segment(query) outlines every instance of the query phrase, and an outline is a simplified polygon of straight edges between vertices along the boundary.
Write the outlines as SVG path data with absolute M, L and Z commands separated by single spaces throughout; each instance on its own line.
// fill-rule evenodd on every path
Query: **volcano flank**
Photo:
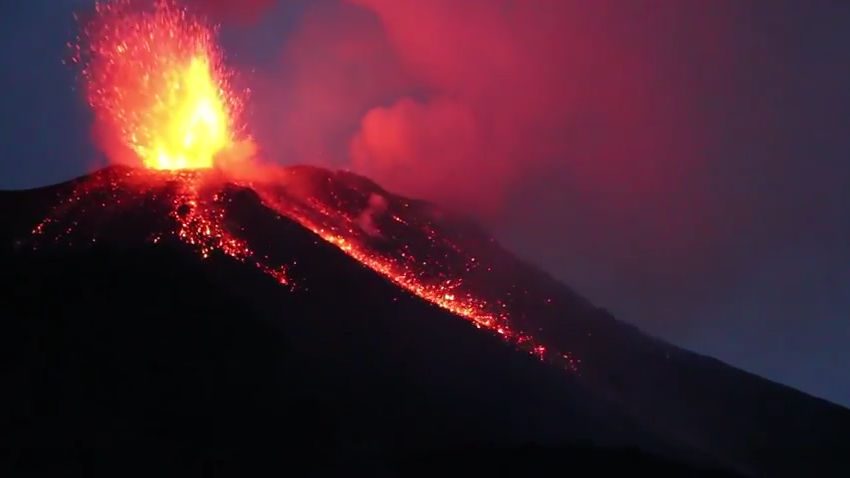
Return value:
M 218 171 L 158 171 L 111 167 L 69 182 L 35 190 L 0 192 L 4 220 L 0 232 L 3 362 L 7 405 L 2 416 L 4 467 L 12 473 L 122 475 L 143 467 L 187 475 L 258 474 L 417 476 L 446 475 L 522 476 L 533 473 L 647 472 L 663 476 L 838 476 L 850 470 L 850 411 L 656 339 L 611 316 L 547 274 L 517 259 L 481 228 L 432 204 L 394 195 L 368 179 L 350 173 L 300 166 L 278 169 L 260 179 L 234 181 Z

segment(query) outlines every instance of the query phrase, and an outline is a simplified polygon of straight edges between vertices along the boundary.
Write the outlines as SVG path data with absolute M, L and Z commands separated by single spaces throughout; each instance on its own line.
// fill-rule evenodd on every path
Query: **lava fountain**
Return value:
M 222 54 L 215 41 L 215 30 L 172 0 L 157 0 L 152 3 L 133 0 L 115 0 L 96 3 L 94 17 L 85 24 L 78 42 L 73 45 L 72 61 L 81 64 L 86 98 L 106 133 L 131 150 L 144 167 L 163 170 L 212 168 L 217 162 L 243 153 L 250 140 L 240 139 L 244 128 L 239 121 L 242 112 L 244 92 L 237 94 L 231 86 L 232 72 L 225 67 Z
M 127 202 L 141 204 L 144 197 L 168 197 L 168 227 L 149 239 L 156 244 L 168 236 L 192 247 L 203 259 L 217 253 L 254 266 L 282 284 L 291 284 L 286 265 L 269 260 L 269 255 L 257 254 L 236 228 L 228 227 L 225 195 L 220 194 L 227 182 L 254 189 L 266 207 L 297 222 L 365 266 L 418 297 L 495 334 L 539 358 L 576 371 L 576 359 L 547 347 L 531 334 L 512 323 L 504 298 L 488 297 L 467 286 L 462 277 L 478 265 L 473 258 L 454 268 L 447 263 L 434 274 L 427 259 L 411 253 L 407 244 L 392 253 L 383 251 L 358 231 L 355 218 L 361 214 L 288 191 L 285 185 L 250 180 L 257 175 L 251 162 L 255 147 L 240 121 L 246 94 L 232 88 L 232 72 L 225 67 L 214 29 L 174 0 L 98 0 L 92 18 L 85 24 L 73 50 L 72 61 L 80 66 L 86 99 L 94 112 L 100 134 L 107 136 L 105 149 L 113 162 L 128 162 L 123 155 L 129 154 L 131 164 L 145 166 L 119 176 L 82 184 L 32 231 L 38 237 L 57 241 L 73 233 L 78 221 L 71 216 L 87 213 L 80 206 L 95 194 L 106 195 L 96 203 L 111 213 L 121 214 Z M 429 226 L 421 230 L 412 227 L 410 238 L 425 237 L 438 252 L 440 247 Z M 274 168 L 261 168 L 256 171 L 272 172 Z
M 173 0 L 112 0 L 96 2 L 93 17 L 85 23 L 77 42 L 70 45 L 73 50 L 72 61 L 80 65 L 86 98 L 105 134 L 133 156 L 132 163 L 145 167 L 126 175 L 121 184 L 144 196 L 160 184 L 171 183 L 169 219 L 174 223 L 169 232 L 182 242 L 191 246 L 205 259 L 216 251 L 241 262 L 251 263 L 284 285 L 288 283 L 285 265 L 268 263 L 267 259 L 258 257 L 245 241 L 235 236 L 225 224 L 225 213 L 219 190 L 224 183 L 223 176 L 208 170 L 225 164 L 232 169 L 239 162 L 246 162 L 253 153 L 253 142 L 244 133 L 240 120 L 245 92 L 238 94 L 230 85 L 232 74 L 225 66 L 215 39 L 215 30 Z M 81 185 L 33 233 L 40 235 L 60 216 L 94 190 L 111 190 L 109 197 L 120 203 L 115 180 L 92 180 Z M 110 156 L 111 161 L 120 162 L 125 158 Z M 152 240 L 159 243 L 161 236 L 156 235 Z

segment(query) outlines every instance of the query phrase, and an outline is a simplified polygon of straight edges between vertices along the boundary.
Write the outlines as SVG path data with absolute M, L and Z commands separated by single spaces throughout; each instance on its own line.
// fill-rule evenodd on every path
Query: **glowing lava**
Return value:
M 238 122 L 242 109 L 242 99 L 232 90 L 229 80 L 232 75 L 224 66 L 221 53 L 215 42 L 214 30 L 172 0 L 156 0 L 152 3 L 133 0 L 112 0 L 96 2 L 94 16 L 85 25 L 74 50 L 73 61 L 81 65 L 87 100 L 109 136 L 134 153 L 140 163 L 150 169 L 165 170 L 164 175 L 127 173 L 141 191 L 156 183 L 167 182 L 177 186 L 168 216 L 177 224 L 170 232 L 182 241 L 193 246 L 204 259 L 216 250 L 241 262 L 251 261 L 261 270 L 283 284 L 288 282 L 283 267 L 270 265 L 254 259 L 254 253 L 245 242 L 233 236 L 224 225 L 224 213 L 217 194 L 201 192 L 211 180 L 221 182 L 221 178 L 183 170 L 208 169 L 225 160 L 231 161 L 253 151 L 250 138 L 240 138 L 243 129 Z M 94 181 L 78 188 L 66 202 L 72 204 L 92 190 L 104 187 Z M 34 231 L 39 234 L 52 219 L 49 218 Z M 158 243 L 162 237 L 161 233 L 152 239 Z M 116 181 L 108 181 L 114 191 Z
M 274 278 L 282 285 L 290 285 L 285 266 L 275 266 L 258 259 L 256 254 L 249 246 L 247 242 L 231 234 L 225 226 L 225 212 L 222 194 L 218 192 L 203 191 L 204 179 L 197 171 L 171 173 L 177 188 L 176 194 L 172 202 L 170 214 L 178 226 L 175 234 L 182 241 L 196 248 L 205 260 L 216 250 L 243 263 L 253 263 L 258 269 Z M 160 239 L 156 237 L 152 240 L 157 243 Z
M 237 122 L 242 110 L 242 100 L 232 89 L 229 81 L 232 75 L 223 65 L 222 55 L 215 42 L 214 30 L 171 0 L 158 0 L 146 7 L 136 0 L 114 0 L 96 3 L 94 18 L 85 25 L 79 42 L 75 46 L 74 62 L 81 62 L 87 100 L 108 133 L 135 153 L 143 165 L 149 168 L 169 170 L 207 168 L 213 167 L 219 157 L 239 149 L 241 125 Z
M 98 1 L 93 18 L 85 27 L 72 59 L 81 64 L 86 96 L 106 134 L 136 156 L 136 162 L 156 171 L 134 170 L 84 182 L 33 231 L 36 236 L 55 241 L 78 240 L 77 226 L 88 219 L 85 209 L 96 203 L 116 216 L 130 214 L 130 208 L 146 208 L 147 202 L 166 197 L 167 210 L 157 211 L 168 221 L 150 240 L 159 244 L 167 235 L 193 247 L 204 259 L 217 252 L 251 265 L 287 285 L 286 266 L 256 253 L 250 245 L 227 228 L 226 207 L 220 193 L 228 181 L 241 186 L 253 186 L 267 207 L 295 221 L 403 289 L 497 335 L 538 358 L 575 370 L 578 362 L 569 355 L 551 350 L 509 317 L 507 295 L 489 296 L 463 282 L 466 275 L 481 265 L 429 226 L 410 226 L 398 250 L 383 250 L 362 231 L 362 210 L 352 211 L 341 202 L 337 206 L 289 192 L 280 193 L 280 185 L 252 184 L 234 177 L 223 178 L 215 171 L 182 171 L 213 168 L 226 160 L 228 172 L 244 172 L 233 164 L 254 150 L 251 141 L 243 135 L 241 124 L 242 99 L 230 89 L 230 74 L 224 66 L 212 29 L 171 0 L 155 0 L 152 4 L 134 0 Z M 407 226 L 406 220 L 394 215 L 396 221 Z
M 362 206 L 354 206 L 342 199 L 345 180 L 331 173 L 325 178 L 328 184 L 332 184 L 331 193 L 322 199 L 322 194 L 315 191 L 303 195 L 275 185 L 256 183 L 250 185 L 261 197 L 265 206 L 295 221 L 327 242 L 337 247 L 349 256 L 408 292 L 472 323 L 475 327 L 490 332 L 542 361 L 549 362 L 572 372 L 578 372 L 580 360 L 570 354 L 547 347 L 536 337 L 513 322 L 507 297 L 489 297 L 464 281 L 474 270 L 487 267 L 447 237 L 412 215 L 403 218 L 394 214 L 389 216 L 401 227 L 395 231 L 381 230 L 376 232 L 404 238 L 397 249 L 387 243 L 386 238 L 376 239 L 364 231 L 358 220 L 363 214 Z

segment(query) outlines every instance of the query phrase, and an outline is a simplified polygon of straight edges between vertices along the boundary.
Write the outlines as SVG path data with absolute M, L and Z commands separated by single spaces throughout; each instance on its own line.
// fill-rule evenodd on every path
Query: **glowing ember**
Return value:
M 462 271 L 449 267 L 449 272 L 435 274 L 427 270 L 430 264 L 415 258 L 412 254 L 401 252 L 401 259 L 388 253 L 382 253 L 369 245 L 359 230 L 355 219 L 325 205 L 312 197 L 303 202 L 281 193 L 279 189 L 260 184 L 250 184 L 263 199 L 265 205 L 294 220 L 326 241 L 334 245 L 351 257 L 416 296 L 471 322 L 475 327 L 489 331 L 543 361 L 553 363 L 572 372 L 577 372 L 580 361 L 569 354 L 550 350 L 529 333 L 515 328 L 512 324 L 504 303 L 499 301 L 490 302 L 478 296 L 465 286 L 462 277 L 463 273 L 480 266 L 475 258 L 469 258 Z M 437 232 L 429 228 L 420 233 L 432 244 L 438 241 Z M 442 240 L 439 247 L 458 250 L 457 246 Z M 409 223 L 394 217 L 395 222 Z
M 133 169 L 120 173 L 111 172 L 89 178 L 75 187 L 32 232 L 36 239 L 36 249 L 44 241 L 66 245 L 97 243 L 99 230 L 106 228 L 102 221 L 119 220 L 123 216 L 155 206 L 154 215 L 161 215 L 164 219 L 156 230 L 144 232 L 148 237 L 128 237 L 121 240 L 161 243 L 171 236 L 192 247 L 204 259 L 219 253 L 255 267 L 282 285 L 292 286 L 285 265 L 274 263 L 256 254 L 246 242 L 229 231 L 225 224 L 226 196 L 221 192 L 224 185 L 219 177 L 197 171 L 160 172 Z
M 541 340 L 539 336 L 519 327 L 511 317 L 511 313 L 523 313 L 508 305 L 509 297 L 488 295 L 463 281 L 476 268 L 490 269 L 480 260 L 469 256 L 458 265 L 446 250 L 451 250 L 461 255 L 462 248 L 452 243 L 433 227 L 418 225 L 415 217 L 405 217 L 404 224 L 413 227 L 402 236 L 411 243 L 426 239 L 428 246 L 412 247 L 404 246 L 404 252 L 396 255 L 389 249 L 381 250 L 369 241 L 357 224 L 358 211 L 347 213 L 330 207 L 313 197 L 298 198 L 288 195 L 286 188 L 265 184 L 251 184 L 252 188 L 272 210 L 297 222 L 351 257 L 410 293 L 468 321 L 478 328 L 488 331 L 540 360 L 554 364 L 577 373 L 580 363 L 579 359 Z M 157 210 L 146 211 L 164 219 L 153 235 L 134 239 L 156 243 L 172 238 L 189 245 L 205 259 L 215 254 L 222 254 L 255 267 L 281 284 L 291 286 L 286 265 L 270 260 L 268 255 L 257 254 L 249 242 L 237 234 L 240 229 L 228 228 L 226 219 L 230 197 L 223 181 L 231 180 L 210 171 L 187 171 L 167 172 L 132 169 L 117 176 L 112 171 L 104 178 L 94 176 L 78 185 L 53 213 L 32 231 L 36 237 L 66 244 L 95 243 L 100 230 L 121 231 L 125 227 L 106 227 L 103 218 L 137 214 L 155 203 Z M 441 252 L 436 260 L 424 257 L 430 247 Z M 83 208 L 103 209 L 99 214 Z
M 212 167 L 218 158 L 239 149 L 239 135 L 241 127 L 237 122 L 242 110 L 242 101 L 231 89 L 229 81 L 230 75 L 223 65 L 222 56 L 216 45 L 213 30 L 170 0 L 158 0 L 146 8 L 134 0 L 114 0 L 96 3 L 95 18 L 85 26 L 73 60 L 82 63 L 87 100 L 108 131 L 135 153 L 146 167 L 169 170 Z
M 146 209 L 147 201 L 167 197 L 167 206 L 158 212 L 168 223 L 148 239 L 157 244 L 169 235 L 193 247 L 204 259 L 216 252 L 253 265 L 282 284 L 290 284 L 284 265 L 271 263 L 266 256 L 258 257 L 247 241 L 232 234 L 225 225 L 226 206 L 220 193 L 225 180 L 247 185 L 237 178 L 223 178 L 214 172 L 172 170 L 212 168 L 228 160 L 227 170 L 234 172 L 232 160 L 252 151 L 250 139 L 243 139 L 238 121 L 243 103 L 233 92 L 211 29 L 170 0 L 157 0 L 146 8 L 134 0 L 115 0 L 96 4 L 95 17 L 84 30 L 73 59 L 82 64 L 87 98 L 106 131 L 135 154 L 142 165 L 167 172 L 132 170 L 119 178 L 84 181 L 33 233 L 38 237 L 67 241 L 97 241 L 97 236 L 80 238 L 74 233 L 80 221 L 90 220 L 80 205 L 98 204 L 117 215 L 132 214 L 132 209 Z M 403 236 L 406 240 L 397 251 L 381 250 L 370 241 L 384 232 L 375 227 L 372 216 L 388 206 L 380 195 L 370 198 L 367 209 L 352 214 L 335 195 L 336 207 L 311 197 L 290 194 L 275 184 L 250 185 L 261 196 L 267 206 L 292 219 L 405 290 L 495 334 L 541 360 L 557 363 L 569 370 L 577 370 L 578 359 L 548 347 L 510 320 L 506 294 L 491 297 L 463 284 L 466 273 L 484 266 L 428 224 L 415 224 L 416 218 L 391 214 L 392 220 L 408 229 Z M 419 255 L 421 245 L 428 257 Z M 100 223 L 86 229 L 99 230 Z
M 229 81 L 231 74 L 225 69 L 212 29 L 172 0 L 156 0 L 151 3 L 134 0 L 97 1 L 94 16 L 84 27 L 72 59 L 81 64 L 87 100 L 106 130 L 134 153 L 145 167 L 160 170 L 211 169 L 219 160 L 233 159 L 250 151 L 250 139 L 240 138 L 241 126 L 237 122 L 242 110 L 242 101 L 231 89 Z M 171 209 L 167 214 L 178 226 L 172 232 L 182 241 L 196 248 L 202 257 L 207 258 L 215 250 L 245 263 L 255 255 L 245 242 L 232 236 L 223 225 L 224 210 L 217 194 L 211 196 L 200 191 L 207 178 L 195 172 L 174 172 L 167 177 L 129 173 L 127 177 L 142 193 L 153 184 L 166 183 L 176 185 Z M 66 201 L 66 206 L 91 191 L 103 189 L 104 185 L 95 181 L 81 185 Z M 256 266 L 283 284 L 288 284 L 284 269 L 255 261 Z M 49 223 L 50 217 L 33 231 L 39 235 Z M 112 194 L 118 197 L 116 181 L 110 181 Z M 156 235 L 152 240 L 158 243 L 163 235 Z
M 228 232 L 224 225 L 224 216 L 225 212 L 220 194 L 212 193 L 202 194 L 201 188 L 203 178 L 195 172 L 174 172 L 178 190 L 172 203 L 171 217 L 178 223 L 176 234 L 182 241 L 195 247 L 205 260 L 214 251 L 219 251 L 241 262 L 248 262 L 256 255 L 245 241 L 237 238 Z M 253 259 L 254 265 L 263 272 L 271 276 L 282 285 L 290 285 L 284 266 L 274 267 L 259 260 Z
M 191 172 L 174 173 L 178 189 L 174 199 L 171 215 L 178 225 L 176 235 L 183 241 L 197 248 L 203 258 L 207 258 L 213 250 L 219 250 L 236 259 L 243 260 L 251 255 L 250 249 L 246 243 L 233 237 L 224 230 L 223 221 L 224 211 L 217 203 L 220 197 L 216 194 L 212 198 L 212 202 L 201 197 L 199 175 Z

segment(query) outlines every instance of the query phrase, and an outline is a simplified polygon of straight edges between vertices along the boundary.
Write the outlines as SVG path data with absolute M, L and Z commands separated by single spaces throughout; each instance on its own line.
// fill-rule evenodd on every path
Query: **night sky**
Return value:
M 604 0 L 596 2 L 564 0 L 432 0 L 255 0 L 251 1 L 193 0 L 195 7 L 222 25 L 221 42 L 240 86 L 252 89 L 246 121 L 261 147 L 264 160 L 284 164 L 308 163 L 354 169 L 397 192 L 427 198 L 473 215 L 520 256 L 545 269 L 620 318 L 672 342 L 836 402 L 850 406 L 850 134 L 850 3 L 841 0 L 801 1 Z M 93 0 L 5 0 L 0 5 L 1 91 L 5 92 L 0 118 L 0 189 L 28 188 L 69 179 L 108 163 L 90 135 L 92 115 L 84 103 L 75 71 L 62 63 L 77 27 L 72 13 L 90 11 Z

